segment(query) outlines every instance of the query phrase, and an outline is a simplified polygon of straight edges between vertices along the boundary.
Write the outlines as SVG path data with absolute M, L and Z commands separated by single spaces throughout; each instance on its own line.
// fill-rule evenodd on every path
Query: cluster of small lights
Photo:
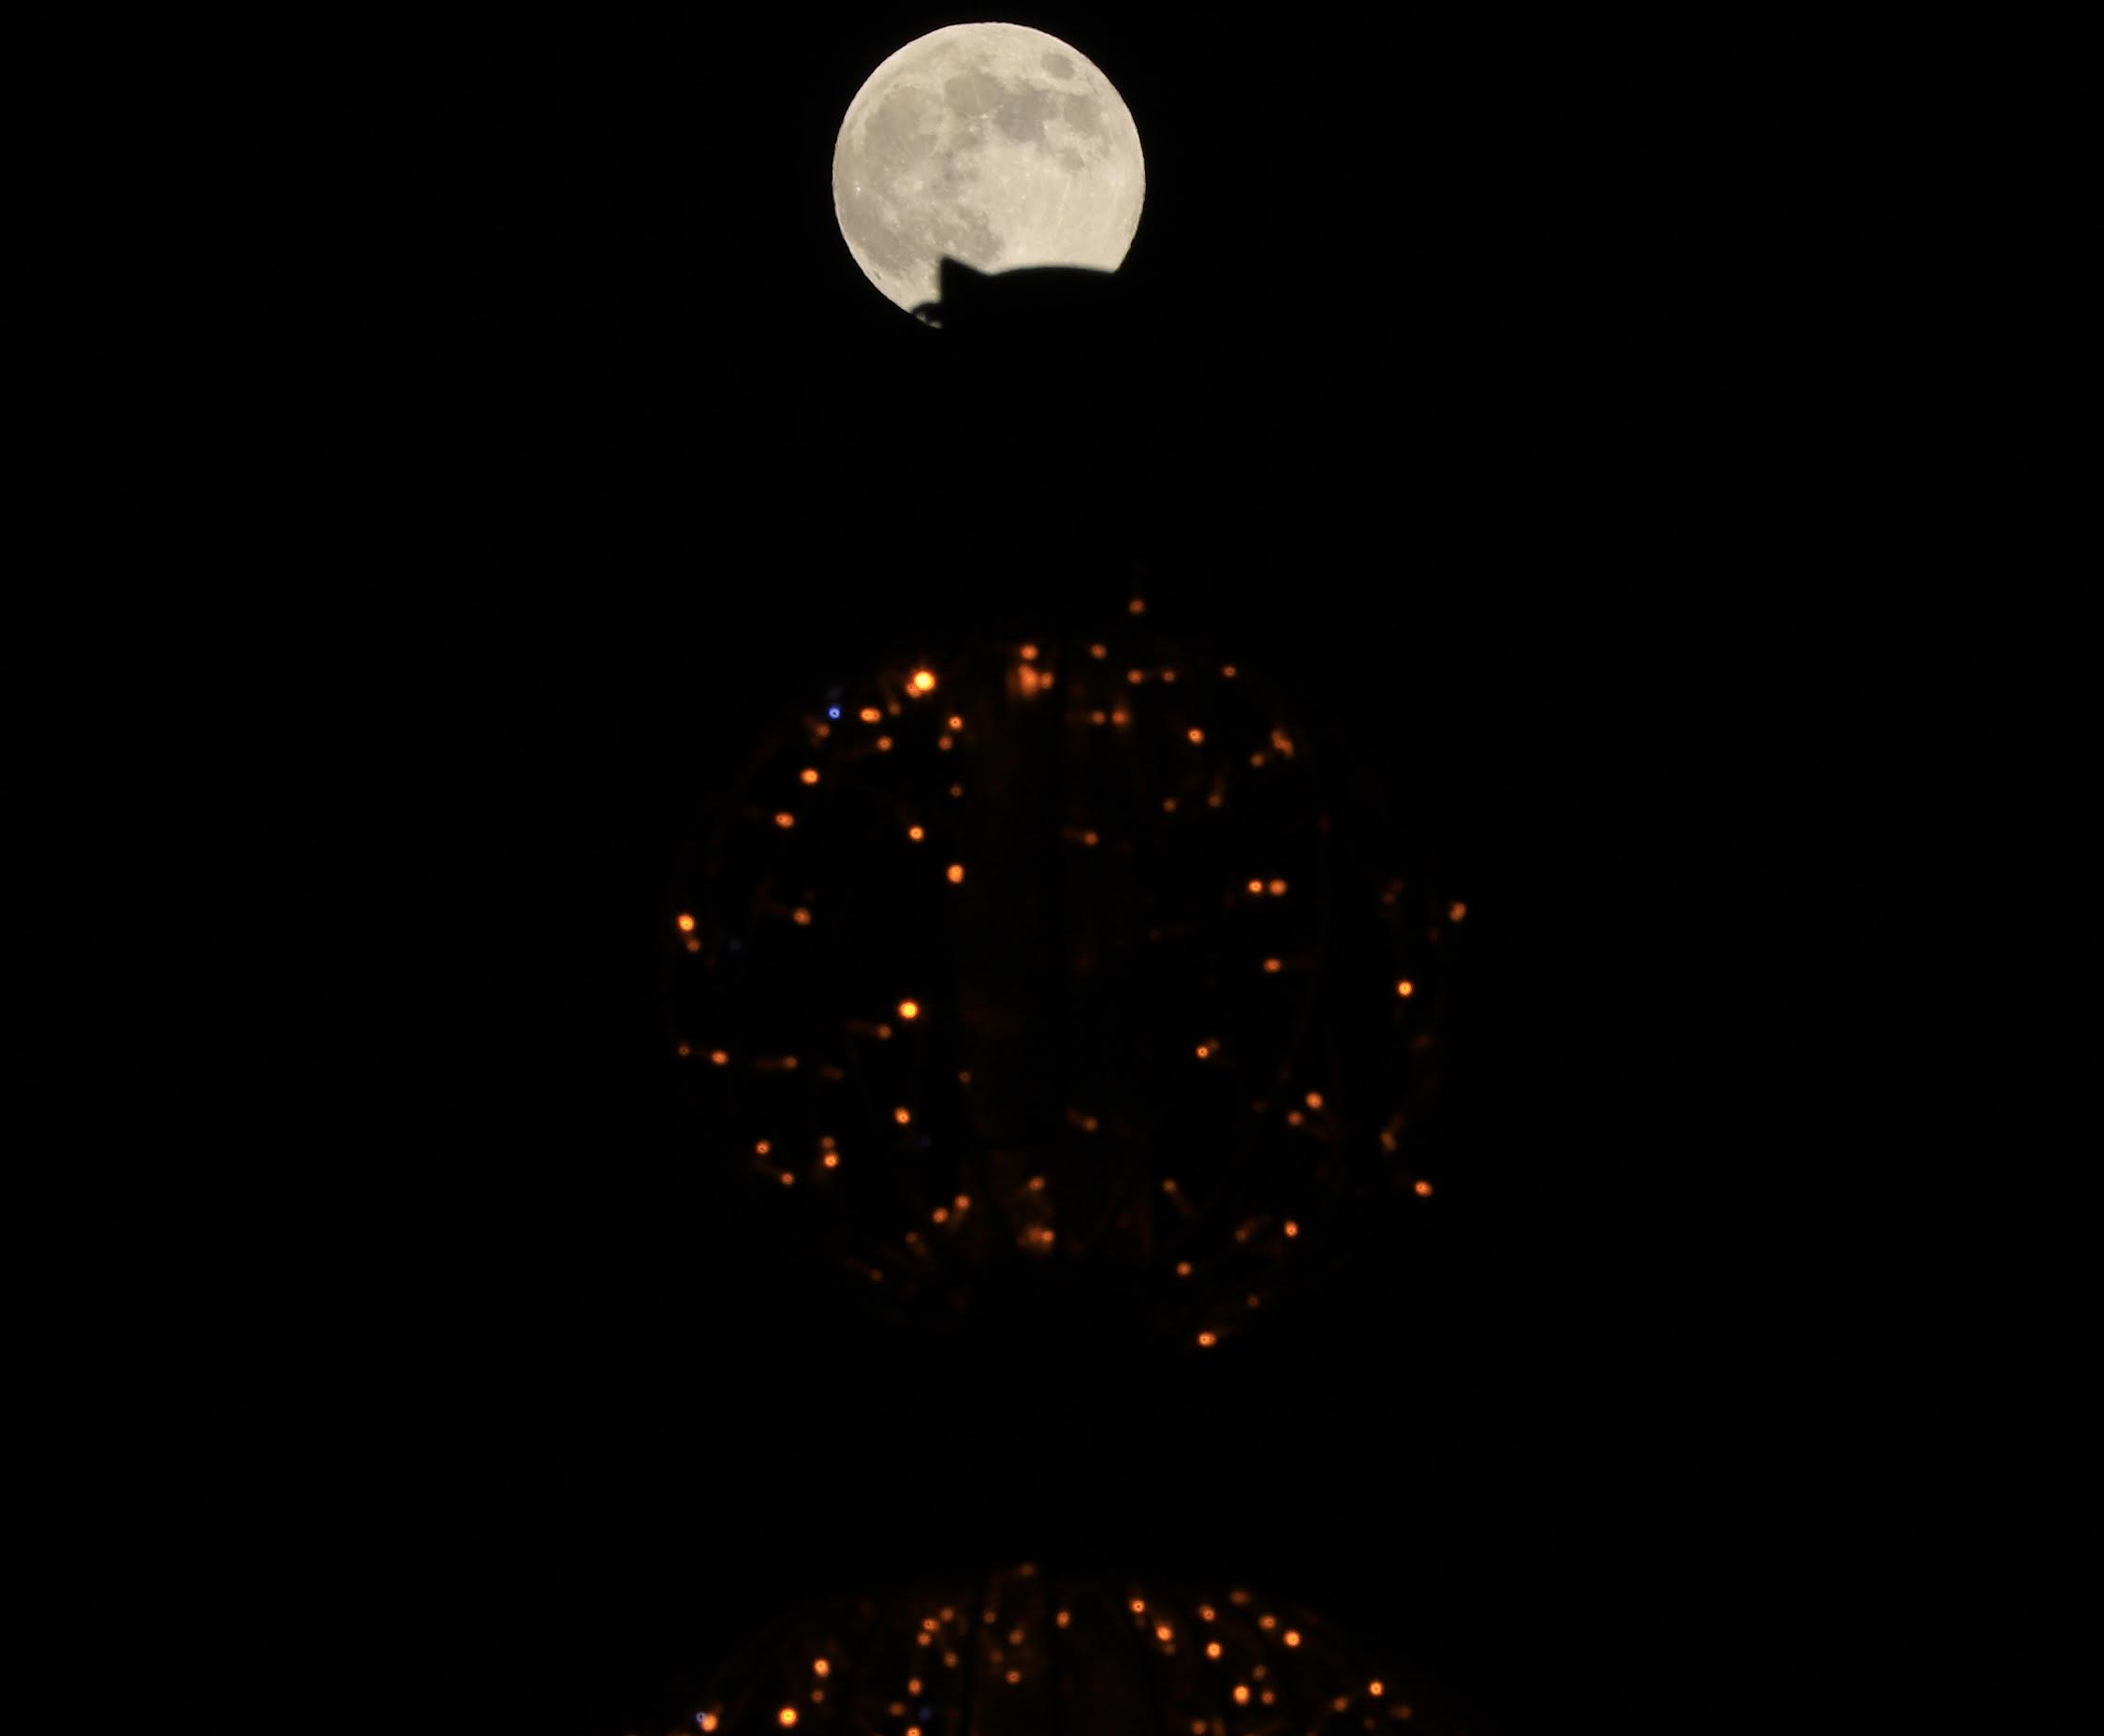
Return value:
M 1162 637 L 1139 597 L 1117 630 L 1073 647 L 1042 637 L 882 671 L 856 690 L 836 690 L 782 731 L 706 840 L 689 903 L 672 912 L 678 1057 L 695 1062 L 713 1151 L 728 1142 L 800 1217 L 800 1239 L 888 1295 L 958 1294 L 959 1276 L 1010 1259 L 1039 1270 L 1110 1263 L 1156 1273 L 1159 1323 L 1206 1351 L 1243 1331 L 1293 1269 L 1375 1197 L 1428 1200 L 1434 1185 L 1410 1167 L 1405 1137 L 1429 1081 L 1444 941 L 1468 913 L 1461 903 L 1431 902 L 1390 862 L 1341 869 L 1303 735 L 1257 680 Z
M 1393 1670 L 1353 1655 L 1317 1614 L 1273 1605 L 1241 1586 L 1222 1592 L 1057 1581 L 1029 1563 L 964 1585 L 899 1597 L 842 1600 L 786 1624 L 769 1647 L 728 1662 L 678 1729 L 712 1736 L 751 1736 L 789 1728 L 838 1736 L 1003 1736 L 1014 1730 L 1062 1729 L 1130 1736 L 1336 1736 L 1348 1731 L 1441 1729 L 1444 1721 L 1419 1705 Z

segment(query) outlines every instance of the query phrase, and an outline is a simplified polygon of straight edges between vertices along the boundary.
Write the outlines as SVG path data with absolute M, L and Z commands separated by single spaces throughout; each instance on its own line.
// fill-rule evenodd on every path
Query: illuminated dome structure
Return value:
M 1456 1727 L 1385 1661 L 1359 1656 L 1316 1613 L 1259 1598 L 1246 1588 L 1203 1591 L 1142 1583 L 1066 1582 L 1029 1563 L 968 1582 L 886 1596 L 847 1597 L 797 1614 L 741 1646 L 738 1657 L 709 1682 L 680 1729 L 714 1736 L 777 1736 L 786 1729 L 834 1736 L 1306 1736 L 1380 1731 L 1449 1732 Z
M 1357 798 L 1340 803 L 1312 738 L 1254 669 L 1166 635 L 1138 596 L 1093 636 L 978 644 L 818 689 L 762 743 L 731 799 L 715 807 L 666 918 L 675 1031 L 707 1160 L 740 1165 L 794 1240 L 878 1299 L 930 1301 L 961 1314 L 1072 1285 L 1204 1350 L 1249 1330 L 1305 1268 L 1334 1266 L 1357 1236 L 1433 1206 L 1437 1179 L 1420 1170 L 1412 1129 L 1430 1090 L 1445 967 L 1466 906 L 1431 894 L 1403 858 L 1406 843 Z

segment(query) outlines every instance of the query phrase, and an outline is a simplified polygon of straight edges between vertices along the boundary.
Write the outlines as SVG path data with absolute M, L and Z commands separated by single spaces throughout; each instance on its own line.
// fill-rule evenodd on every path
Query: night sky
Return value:
M 802 1596 L 1019 1558 L 1278 1586 L 1375 1640 L 1482 1732 L 1999 1728 L 2068 1630 L 2017 1549 L 2055 1518 L 2074 1374 L 2049 1346 L 2072 1277 L 2041 1228 L 2070 1151 L 2039 1133 L 2074 1045 L 2046 1008 L 2083 920 L 2058 913 L 2073 702 L 2044 649 L 2068 638 L 2007 536 L 2028 426 L 1961 407 L 1994 381 L 1969 257 L 2021 228 L 1979 146 L 1991 77 L 1953 41 L 1847 43 L 1722 7 L 1657 34 L 1576 19 L 1299 7 L 1264 33 L 1202 10 L 1062 7 L 1014 16 L 1081 47 L 1122 91 L 1147 151 L 1146 211 L 1100 338 L 1078 352 L 1052 314 L 971 344 L 916 325 L 870 288 L 841 243 L 829 200 L 832 136 L 861 79 L 897 45 L 959 16 L 877 7 L 390 24 L 340 8 L 274 37 L 115 44 L 66 129 L 87 233 L 49 263 L 93 339 L 62 423 L 86 482 L 59 583 L 22 644 L 32 767 L 81 817 L 41 832 L 82 916 L 49 1026 L 84 1040 L 82 1251 L 66 1264 L 92 1596 L 142 1728 L 649 1733 L 669 1729 L 725 1635 Z M 1082 634 L 1139 591 L 1166 628 L 1244 647 L 1386 783 L 1472 930 L 1445 1028 L 1435 1214 L 1283 1330 L 1213 1359 L 878 1331 L 725 1206 L 673 1059 L 664 984 L 680 855 L 752 728 L 882 662 L 1018 632 Z

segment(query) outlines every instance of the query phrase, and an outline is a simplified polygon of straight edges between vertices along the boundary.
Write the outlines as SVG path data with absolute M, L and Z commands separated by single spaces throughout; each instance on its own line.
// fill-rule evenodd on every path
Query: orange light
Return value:
M 936 1207 L 932 1214 L 932 1221 L 938 1225 L 944 1224 L 949 1221 L 949 1209 L 945 1207 Z
M 1288 1219 L 1283 1225 L 1284 1233 L 1289 1238 L 1296 1238 L 1300 1232 L 1300 1228 L 1296 1221 Z
M 1199 1332 L 1197 1341 L 1200 1347 L 1213 1347 L 1217 1342 L 1216 1335 L 1209 1331 Z
M 691 953 L 698 953 L 701 949 L 701 944 L 698 937 L 688 936 L 684 944 L 685 949 Z
M 1137 1615 L 1143 1615 L 1146 1609 L 1145 1599 L 1141 1598 L 1135 1598 L 1131 1600 L 1130 1607 L 1133 1613 Z
M 1144 671 L 1137 667 L 1127 670 L 1126 678 L 1129 684 L 1136 685 L 1142 684 L 1145 678 Z
M 786 830 L 792 828 L 795 824 L 795 817 L 793 813 L 787 811 L 777 812 L 774 817 L 774 823 L 780 828 Z
M 1260 879 L 1253 878 L 1247 882 L 1247 890 L 1252 896 L 1262 896 L 1264 890 L 1264 882 Z
M 1202 1060 L 1209 1058 L 1212 1052 L 1210 1044 L 1200 1042 L 1196 1047 L 1196 1057 Z
M 699 1714 L 698 1721 L 699 1727 L 705 1736 L 718 1729 L 719 1725 L 718 1714 L 714 1712 L 705 1712 Z
M 1449 905 L 1448 914 L 1449 920 L 1457 923 L 1463 920 L 1466 915 L 1467 909 L 1465 903 L 1456 901 Z
M 1060 1628 L 1065 1629 L 1070 1625 L 1070 1612 L 1064 1609 L 1057 1611 L 1055 1617 L 1055 1625 Z
M 1282 878 L 1273 878 L 1269 885 L 1269 890 L 1273 896 L 1284 896 L 1287 890 L 1287 882 Z
M 953 731 L 962 731 L 964 725 L 964 718 L 960 715 L 952 715 L 947 720 L 949 728 Z
M 1178 805 L 1176 797 L 1168 797 L 1163 799 L 1162 807 L 1164 812 L 1174 812 Z
M 879 709 L 874 706 L 866 706 L 861 708 L 859 714 L 861 720 L 866 724 L 875 724 L 880 721 L 883 714 Z
M 875 744 L 880 752 L 890 752 L 893 745 L 893 739 L 888 735 L 878 737 Z
M 1414 1184 L 1414 1192 L 1420 1197 L 1430 1197 L 1434 1192 L 1434 1184 L 1427 1180 L 1420 1179 Z
M 800 773 L 800 781 L 807 786 L 815 786 L 819 780 L 819 772 L 815 768 L 806 767 Z
M 972 1202 L 969 1195 L 961 1193 L 954 1198 L 953 1204 L 960 1213 L 969 1210 Z
M 798 1723 L 799 1715 L 797 1710 L 792 1706 L 784 1706 L 778 1713 L 778 1722 L 784 1728 L 792 1728 Z
M 1251 1698 L 1251 1690 L 1246 1685 L 1237 1684 L 1233 1690 L 1233 1699 L 1238 1705 L 1246 1705 Z
M 1178 1262 L 1175 1268 L 1176 1275 L 1181 1278 L 1189 1277 L 1193 1269 L 1191 1263 L 1187 1260 L 1183 1260 Z
M 755 1148 L 757 1155 L 763 1157 L 769 1155 L 772 1150 L 771 1141 L 763 1139 L 758 1141 Z
M 795 1180 L 793 1173 L 788 1171 L 785 1171 L 780 1174 L 780 1181 L 784 1186 L 793 1186 Z
M 1186 730 L 1187 740 L 1193 744 L 1202 744 L 1205 739 L 1205 732 L 1201 728 L 1192 727 Z
M 815 1660 L 813 1665 L 814 1672 L 821 1678 L 829 1676 L 831 1669 L 830 1662 L 825 1658 L 821 1657 Z
M 792 913 L 792 919 L 797 926 L 808 926 L 812 919 L 811 913 L 808 908 L 799 906 Z
M 1264 959 L 1262 968 L 1266 974 L 1278 974 L 1282 969 L 1282 961 L 1276 957 Z
M 1099 834 L 1092 830 L 1084 832 L 1081 841 L 1086 847 L 1094 847 L 1099 843 Z
M 1368 1691 L 1371 1696 L 1377 1698 L 1385 1694 L 1385 1685 L 1379 1678 L 1369 1682 L 1368 1686 Z
M 1100 660 L 1107 658 L 1108 654 L 1107 647 L 1100 643 L 1095 643 L 1090 646 L 1089 653 L 1092 659 Z
M 1222 666 L 1221 672 L 1222 678 L 1230 680 L 1235 679 L 1238 673 L 1236 666 L 1229 664 Z
M 822 1160 L 823 1166 L 828 1169 L 836 1169 L 840 1161 L 838 1153 L 830 1151 L 824 1154 Z
M 1035 662 L 1039 655 L 1038 647 L 1033 643 L 1026 643 L 1020 647 L 1020 655 L 1024 662 Z
M 1146 603 L 1142 597 L 1135 596 L 1128 603 L 1128 613 L 1136 617 L 1142 615 L 1146 612 Z
M 894 1121 L 901 1126 L 910 1125 L 912 1118 L 911 1111 L 907 1107 L 900 1106 L 893 1111 Z
M 1288 1648 L 1298 1648 L 1302 1641 L 1302 1637 L 1297 1630 L 1287 1628 L 1282 1636 L 1283 1641 Z
M 727 1052 L 718 1049 L 711 1052 L 709 1059 L 713 1065 L 720 1067 L 728 1065 L 729 1057 Z
M 1396 993 L 1399 997 L 1407 998 L 1413 995 L 1415 992 L 1415 986 L 1412 980 L 1405 978 L 1398 981 L 1396 985 Z
M 683 913 L 676 918 L 677 927 L 684 933 L 692 933 L 696 926 L 696 919 L 690 914 Z
M 1324 1106 L 1325 1099 L 1320 1092 L 1312 1091 L 1307 1093 L 1304 1101 L 1310 1110 L 1319 1111 Z
M 1221 1656 L 1223 1649 L 1220 1641 L 1215 1640 L 1207 1642 L 1206 1655 L 1210 1659 L 1216 1659 Z
M 925 694 L 933 691 L 936 684 L 936 676 L 930 670 L 923 668 L 913 672 L 910 684 L 912 691 L 918 694 Z
M 961 884 L 964 877 L 964 869 L 962 863 L 952 863 L 946 869 L 946 876 L 950 884 Z
M 921 1010 L 918 1002 L 909 999 L 900 1002 L 898 1009 L 900 1017 L 909 1022 L 918 1019 Z
M 922 841 L 925 835 L 924 829 L 919 825 L 913 825 L 908 828 L 907 834 L 909 840 L 917 843 Z
M 1155 1631 L 1157 1640 L 1166 1644 L 1173 1640 L 1173 1629 L 1165 1623 L 1156 1625 Z

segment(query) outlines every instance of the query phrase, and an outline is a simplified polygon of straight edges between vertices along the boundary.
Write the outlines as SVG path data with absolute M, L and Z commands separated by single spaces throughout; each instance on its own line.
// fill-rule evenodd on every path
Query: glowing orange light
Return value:
M 1278 974 L 1282 969 L 1282 961 L 1277 957 L 1264 959 L 1262 967 L 1266 974 Z
M 813 1665 L 814 1672 L 821 1678 L 829 1676 L 831 1668 L 829 1660 L 821 1657 L 815 1660 Z
M 1107 647 L 1100 643 L 1091 644 L 1089 654 L 1093 660 L 1101 660 L 1107 658 L 1108 654 Z
M 921 668 L 912 674 L 910 684 L 912 691 L 918 694 L 925 694 L 933 691 L 936 684 L 936 676 L 930 670 Z
M 707 1736 L 717 1729 L 719 1726 L 718 1714 L 713 1712 L 700 1713 L 698 1722 L 699 1729 Z
M 1289 1628 L 1282 1635 L 1283 1642 L 1289 1648 L 1298 1648 L 1302 1641 L 1302 1637 L 1298 1631 Z
M 779 1178 L 784 1186 L 793 1186 L 795 1180 L 793 1173 L 788 1171 L 783 1171 Z
M 954 1197 L 953 1204 L 960 1213 L 969 1210 L 972 1203 L 970 1195 L 961 1193 Z
M 797 926 L 808 926 L 812 919 L 811 912 L 808 908 L 799 906 L 792 913 L 792 919 Z
M 917 843 L 922 841 L 925 835 L 924 829 L 919 825 L 913 825 L 908 828 L 907 833 L 909 840 Z
M 1266 756 L 1259 751 L 1250 754 L 1248 763 L 1253 768 L 1261 768 L 1266 762 Z
M 696 926 L 696 919 L 690 914 L 683 913 L 676 918 L 677 927 L 684 933 L 692 933 Z
M 875 724 L 880 721 L 883 714 L 879 709 L 874 706 L 864 706 L 859 713 L 860 719 L 866 724 Z
M 1288 1125 L 1297 1128 L 1304 1125 L 1305 1118 L 1302 1111 L 1295 1109 L 1287 1112 L 1286 1119 Z
M 1398 981 L 1396 985 L 1396 993 L 1399 997 L 1407 998 L 1415 993 L 1415 986 L 1413 981 L 1405 978 Z
M 798 1723 L 799 1714 L 793 1706 L 784 1706 L 778 1713 L 778 1722 L 784 1728 L 793 1727 Z
M 1289 1238 L 1297 1237 L 1300 1232 L 1299 1227 L 1296 1221 L 1288 1219 L 1283 1225 L 1284 1233 Z
M 1238 1684 L 1233 1690 L 1233 1699 L 1238 1705 L 1246 1705 L 1251 1698 L 1251 1691 L 1247 1685 Z
M 1368 1693 L 1372 1696 L 1377 1698 L 1385 1694 L 1385 1684 L 1380 1680 L 1376 1679 L 1369 1682 L 1368 1686 Z
M 1178 1262 L 1175 1268 L 1176 1275 L 1182 1278 L 1189 1276 L 1193 1269 L 1191 1263 L 1187 1260 L 1183 1260 Z
M 1222 1655 L 1223 1648 L 1219 1640 L 1208 1641 L 1205 1649 L 1207 1656 L 1212 1659 L 1218 1659 Z
M 712 1064 L 719 1067 L 728 1065 L 729 1057 L 727 1052 L 719 1049 L 711 1052 L 709 1058 Z
M 1134 668 L 1127 670 L 1126 676 L 1128 683 L 1135 685 L 1142 684 L 1145 678 L 1144 669 Z
M 888 735 L 878 737 L 875 744 L 880 752 L 890 752 L 893 745 L 893 739 Z
M 964 869 L 962 863 L 952 863 L 946 869 L 946 876 L 950 884 L 961 884 L 964 877 Z
M 1037 660 L 1039 655 L 1038 647 L 1033 643 L 1025 643 L 1020 647 L 1020 655 L 1024 662 L 1033 662 Z
M 1168 797 L 1163 799 L 1162 807 L 1164 812 L 1174 812 L 1178 805 L 1176 797 Z
M 830 1151 L 824 1154 L 822 1160 L 823 1166 L 828 1169 L 836 1169 L 840 1161 L 838 1153 Z
M 1304 1100 L 1310 1110 L 1319 1111 L 1324 1106 L 1325 1099 L 1320 1092 L 1312 1091 L 1306 1094 Z
M 1202 744 L 1205 739 L 1205 733 L 1202 728 L 1193 727 L 1186 730 L 1187 740 L 1193 744 Z
M 1210 1044 L 1200 1042 L 1196 1047 L 1196 1057 L 1202 1060 L 1209 1058 L 1212 1052 Z
M 1264 890 L 1264 882 L 1258 878 L 1253 878 L 1247 882 L 1247 890 L 1252 896 L 1262 896 Z
M 1099 836 L 1097 832 L 1092 830 L 1084 832 L 1081 841 L 1086 847 L 1094 847 L 1099 843 Z
M 949 1208 L 943 1207 L 936 1207 L 932 1214 L 932 1221 L 938 1225 L 948 1222 L 949 1215 Z
M 1146 605 L 1143 597 L 1134 596 L 1128 604 L 1128 613 L 1136 617 L 1145 614 Z
M 786 830 L 792 828 L 795 824 L 795 817 L 793 813 L 787 811 L 777 812 L 774 817 L 774 822 L 780 828 Z
M 894 1109 L 893 1115 L 896 1124 L 902 1125 L 911 1125 L 912 1116 L 910 1109 L 905 1106 L 901 1106 Z
M 1130 1607 L 1133 1613 L 1137 1615 L 1144 1615 L 1146 1607 L 1145 1599 L 1137 1597 L 1131 1600 Z
M 755 1149 L 757 1155 L 763 1157 L 771 1154 L 772 1148 L 771 1140 L 761 1140 L 757 1142 Z
M 1287 882 L 1282 878 L 1274 878 L 1269 884 L 1269 890 L 1273 896 L 1284 896 L 1287 890 Z
M 1198 1344 L 1202 1347 L 1213 1347 L 1217 1342 L 1216 1335 L 1209 1331 L 1199 1332 L 1197 1339 Z
M 900 1002 L 898 1009 L 900 1017 L 909 1022 L 918 1019 L 921 1010 L 918 1002 L 909 999 Z
M 1165 1644 L 1169 1643 L 1173 1638 L 1173 1629 L 1168 1625 L 1165 1623 L 1156 1625 L 1155 1631 L 1157 1640 Z
M 1466 915 L 1467 907 L 1464 903 L 1456 901 L 1449 905 L 1448 914 L 1449 920 L 1457 923 L 1463 920 Z
M 1276 1616 L 1270 1614 L 1264 1614 L 1259 1617 L 1258 1626 L 1267 1632 L 1273 1630 L 1277 1626 Z
M 961 731 L 964 727 L 964 718 L 960 715 L 951 715 L 947 720 L 949 728 L 953 731 Z
M 1434 1184 L 1427 1180 L 1420 1179 L 1414 1184 L 1414 1192 L 1420 1197 L 1430 1197 L 1434 1192 Z
M 1222 678 L 1230 680 L 1235 679 L 1238 673 L 1236 666 L 1229 664 L 1222 666 L 1221 672 Z
M 1065 1629 L 1070 1625 L 1070 1612 L 1064 1609 L 1057 1611 L 1055 1617 L 1055 1625 L 1060 1628 Z
M 701 949 L 701 944 L 698 937 L 690 936 L 684 943 L 685 949 L 690 953 L 698 953 Z
M 800 776 L 801 782 L 807 786 L 815 786 L 819 780 L 819 772 L 815 768 L 808 767 L 802 770 Z

